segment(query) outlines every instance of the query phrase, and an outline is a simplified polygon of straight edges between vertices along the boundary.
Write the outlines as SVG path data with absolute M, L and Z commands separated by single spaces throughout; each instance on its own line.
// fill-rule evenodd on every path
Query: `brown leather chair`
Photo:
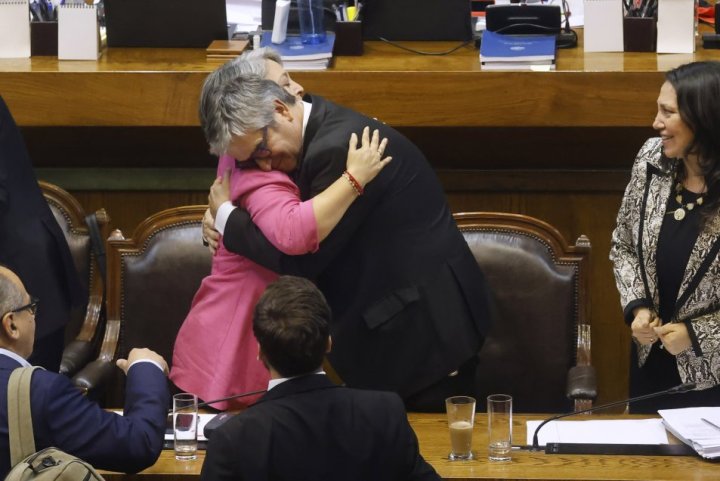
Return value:
M 596 395 L 594 372 L 591 366 L 575 367 L 578 362 L 578 330 L 587 332 L 588 314 L 588 259 L 591 242 L 583 235 L 570 247 L 556 229 L 543 221 L 519 214 L 477 212 L 454 214 L 458 225 L 488 281 L 495 308 L 495 323 L 479 353 L 479 364 L 476 381 L 479 411 L 485 409 L 487 394 L 502 393 L 513 395 L 515 412 L 562 412 L 574 409 L 570 397 L 580 400 L 578 408 L 587 406 Z M 580 364 L 589 364 L 589 344 L 580 359 Z
M 191 302 L 203 278 L 210 273 L 211 253 L 201 242 L 201 221 L 207 206 L 184 206 L 158 212 L 140 223 L 131 238 L 125 239 L 117 229 L 108 240 L 107 330 L 99 358 L 77 375 L 86 388 L 92 390 L 107 382 L 105 406 L 118 407 L 124 404 L 124 376 L 114 365 L 115 360 L 126 356 L 132 347 L 147 347 L 159 353 L 170 365 L 175 337 L 189 310 Z
M 76 309 L 66 329 L 66 345 L 60 367 L 60 372 L 71 377 L 96 356 L 103 330 L 104 298 L 103 294 L 104 282 L 98 266 L 96 257 L 91 247 L 91 237 L 85 220 L 86 214 L 77 200 L 70 193 L 55 185 L 43 181 L 39 181 L 42 192 L 66 238 L 76 268 L 82 281 L 88 286 L 89 296 L 87 304 L 80 309 Z M 95 212 L 101 239 L 107 238 L 109 217 L 103 208 Z

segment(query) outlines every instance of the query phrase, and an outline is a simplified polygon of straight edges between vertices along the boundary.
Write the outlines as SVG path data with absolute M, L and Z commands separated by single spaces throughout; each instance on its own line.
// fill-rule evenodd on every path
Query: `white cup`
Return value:
M 197 456 L 197 432 L 198 406 L 197 395 L 186 393 L 181 393 L 173 395 L 173 418 L 174 446 L 175 456 L 177 460 L 194 460 Z

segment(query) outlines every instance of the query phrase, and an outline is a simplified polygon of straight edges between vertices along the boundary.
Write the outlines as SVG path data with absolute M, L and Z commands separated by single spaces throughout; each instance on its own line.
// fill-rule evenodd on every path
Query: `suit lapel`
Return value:
M 310 145 L 315 138 L 322 125 L 327 113 L 327 106 L 325 101 L 320 97 L 312 95 L 307 95 L 305 101 L 311 101 L 312 107 L 308 122 L 304 132 L 302 156 L 298 167 L 293 175 L 293 179 L 298 186 L 301 192 L 301 199 L 306 200 L 312 197 L 311 184 L 317 173 L 313 170 L 318 168 L 316 165 L 311 165 L 309 156 L 307 155 L 310 149 Z
M 720 247 L 720 219 L 716 218 L 704 227 L 697 239 L 690 256 L 684 275 L 676 303 L 675 308 L 678 318 L 682 318 L 688 316 L 689 307 L 699 305 L 703 308 L 714 307 L 705 305 L 698 297 L 698 287 L 707 274 L 710 267 L 717 257 Z M 700 313 L 693 313 L 694 317 Z
M 672 182 L 669 173 L 661 170 L 653 164 L 648 164 L 645 200 L 640 229 L 642 237 L 639 253 L 640 265 L 644 267 L 643 280 L 648 298 L 653 299 L 655 305 L 659 305 L 659 295 L 657 283 L 657 263 L 656 252 L 661 227 L 666 213 L 667 201 L 669 197 Z

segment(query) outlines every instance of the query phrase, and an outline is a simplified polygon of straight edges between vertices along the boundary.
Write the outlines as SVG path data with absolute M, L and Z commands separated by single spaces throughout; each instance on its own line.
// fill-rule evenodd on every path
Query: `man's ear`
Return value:
M 1 324 L 2 326 L 2 334 L 9 339 L 15 339 L 19 338 L 20 333 L 15 324 L 14 313 L 8 312 L 3 316 Z
M 289 106 L 285 103 L 278 99 L 275 99 L 274 102 L 275 113 L 279 115 L 292 123 L 293 116 Z

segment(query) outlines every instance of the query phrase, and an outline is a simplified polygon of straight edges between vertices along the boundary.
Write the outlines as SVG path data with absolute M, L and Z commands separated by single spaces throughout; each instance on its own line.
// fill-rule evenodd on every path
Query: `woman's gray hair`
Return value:
M 279 100 L 289 105 L 294 105 L 295 97 L 272 81 L 265 80 L 266 69 L 265 61 L 270 60 L 282 65 L 279 55 L 273 49 L 264 48 L 244 53 L 211 73 L 205 81 L 201 92 L 199 112 L 201 125 L 211 152 L 217 156 L 225 153 L 233 135 L 240 136 L 247 132 L 260 129 L 272 123 L 275 109 L 274 101 Z

